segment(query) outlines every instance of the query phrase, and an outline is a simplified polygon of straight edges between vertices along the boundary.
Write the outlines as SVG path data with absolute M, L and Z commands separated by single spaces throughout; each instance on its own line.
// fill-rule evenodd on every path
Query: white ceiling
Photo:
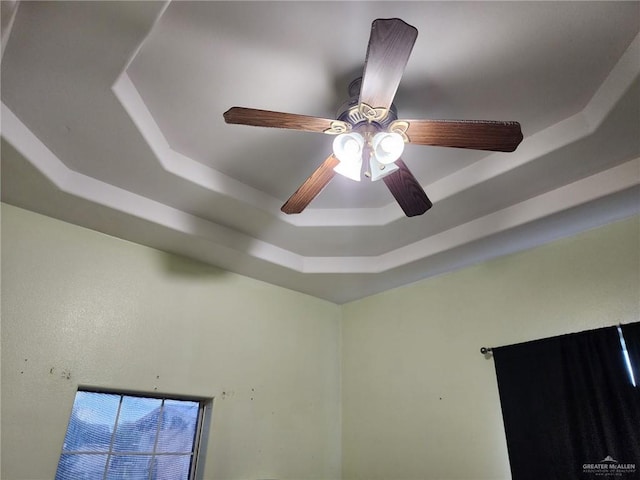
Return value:
M 149 246 L 199 259 L 229 270 L 341 303 L 627 217 L 640 209 L 640 2 L 137 2 L 2 2 L 2 201 Z M 330 153 L 331 136 L 224 124 L 222 113 L 233 105 L 334 118 L 350 81 L 361 74 L 372 20 L 398 16 L 420 31 L 395 100 L 401 118 L 515 120 L 521 123 L 525 139 L 515 153 L 493 153 L 409 145 L 402 156 L 435 205 L 422 217 L 405 218 L 383 182 L 356 182 L 337 176 L 302 214 L 287 217 L 278 208 Z

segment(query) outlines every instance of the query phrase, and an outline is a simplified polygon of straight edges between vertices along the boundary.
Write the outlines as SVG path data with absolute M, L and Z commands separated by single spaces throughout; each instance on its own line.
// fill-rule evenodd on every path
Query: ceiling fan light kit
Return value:
M 393 163 L 400 158 L 404 148 L 404 141 L 401 135 L 391 132 L 377 132 L 372 138 L 370 133 L 361 134 L 356 132 L 339 134 L 333 141 L 333 153 L 341 162 L 334 168 L 335 172 L 356 181 L 360 181 L 364 157 L 368 154 L 370 159 L 367 163 L 369 170 L 364 174 L 374 182 L 399 169 Z
M 519 122 L 472 120 L 399 120 L 393 101 L 401 78 L 417 37 L 417 29 L 397 18 L 373 20 L 366 56 L 363 76 L 353 81 L 349 87 L 350 99 L 340 110 L 335 120 L 309 116 L 237 107 L 233 107 L 224 113 L 225 122 L 232 124 L 281 128 L 337 135 L 333 143 L 333 152 L 305 181 L 280 209 L 286 214 L 301 213 L 332 179 L 336 172 L 359 182 L 364 164 L 367 168 L 365 175 L 372 181 L 383 179 L 385 184 L 406 215 L 410 217 L 424 214 L 432 205 L 422 187 L 401 158 L 405 143 L 423 145 L 509 152 L 514 151 L 523 139 Z

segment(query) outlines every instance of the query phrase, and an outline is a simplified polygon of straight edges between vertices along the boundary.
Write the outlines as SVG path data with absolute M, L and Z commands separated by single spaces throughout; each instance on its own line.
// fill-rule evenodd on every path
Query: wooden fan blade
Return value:
M 340 131 L 334 131 L 333 128 L 337 123 L 344 127 L 344 122 L 340 122 L 336 120 L 322 118 L 295 114 L 270 111 L 240 107 L 233 107 L 223 114 L 226 123 L 254 126 L 290 129 L 310 132 L 343 133 Z
M 433 204 L 429 199 L 422 187 L 402 160 L 398 159 L 395 163 L 400 169 L 382 178 L 384 182 L 408 218 L 409 217 L 421 215 L 431 208 Z
M 418 33 L 416 28 L 395 17 L 394 19 L 378 19 L 373 22 L 367 51 L 359 100 L 360 106 L 364 104 L 375 109 L 377 108 L 388 109 L 391 105 Z
M 510 152 L 514 151 L 523 139 L 520 124 L 516 122 L 488 121 L 474 120 L 463 121 L 445 120 L 403 120 L 397 123 L 408 122 L 409 125 L 405 132 L 409 140 L 413 144 L 474 149 L 483 150 Z
M 301 213 L 309 204 L 332 179 L 336 173 L 333 169 L 339 164 L 339 160 L 332 154 L 318 167 L 286 202 L 281 208 L 281 211 L 287 214 L 294 214 Z

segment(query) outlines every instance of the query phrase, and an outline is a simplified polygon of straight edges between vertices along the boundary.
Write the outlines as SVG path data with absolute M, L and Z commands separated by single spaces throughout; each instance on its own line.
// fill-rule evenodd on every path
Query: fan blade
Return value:
M 289 129 L 311 132 L 325 133 L 341 133 L 344 129 L 348 128 L 348 124 L 335 120 L 295 114 L 270 111 L 240 107 L 233 107 L 223 114 L 226 123 L 232 124 Z M 333 129 L 338 125 L 338 130 Z
M 419 183 L 402 160 L 398 159 L 395 163 L 400 169 L 384 177 L 382 179 L 408 218 L 409 217 L 421 215 L 431 208 L 433 204 L 429 199 Z
M 405 132 L 408 138 L 409 143 L 423 145 L 464 148 L 483 150 L 510 152 L 514 151 L 523 139 L 520 124 L 516 122 L 488 121 L 474 120 L 462 121 L 444 120 L 401 120 L 398 124 L 406 122 L 409 124 Z
M 378 19 L 373 22 L 367 51 L 359 100 L 362 109 L 363 104 L 375 109 L 380 108 L 388 110 L 391 105 L 418 33 L 417 29 L 399 19 Z
M 333 178 L 336 173 L 333 169 L 339 164 L 339 160 L 332 154 L 325 160 L 285 203 L 281 208 L 281 211 L 287 214 L 294 214 L 301 213 L 309 204 Z

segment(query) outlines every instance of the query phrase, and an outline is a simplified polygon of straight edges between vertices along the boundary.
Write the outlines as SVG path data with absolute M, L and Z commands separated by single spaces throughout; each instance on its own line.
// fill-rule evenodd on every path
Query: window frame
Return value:
M 123 389 L 107 388 L 79 385 L 75 391 L 65 433 L 56 471 L 63 455 L 75 455 L 86 454 L 107 456 L 107 461 L 102 479 L 106 478 L 110 458 L 124 455 L 148 455 L 152 457 L 185 454 L 180 452 L 164 452 L 157 454 L 155 444 L 153 452 L 136 452 L 132 451 L 120 452 L 113 451 L 113 437 L 107 450 L 98 452 L 94 451 L 64 450 L 64 443 L 78 392 L 113 395 L 120 396 L 118 409 L 113 426 L 115 434 L 121 406 L 125 397 L 132 397 L 162 400 L 162 407 L 166 401 L 181 401 L 198 403 L 198 411 L 192 447 L 188 480 L 201 480 L 204 475 L 204 452 L 206 448 L 209 428 L 211 424 L 211 417 L 213 402 L 213 397 L 207 397 L 188 395 L 161 393 L 157 391 L 152 392 Z

